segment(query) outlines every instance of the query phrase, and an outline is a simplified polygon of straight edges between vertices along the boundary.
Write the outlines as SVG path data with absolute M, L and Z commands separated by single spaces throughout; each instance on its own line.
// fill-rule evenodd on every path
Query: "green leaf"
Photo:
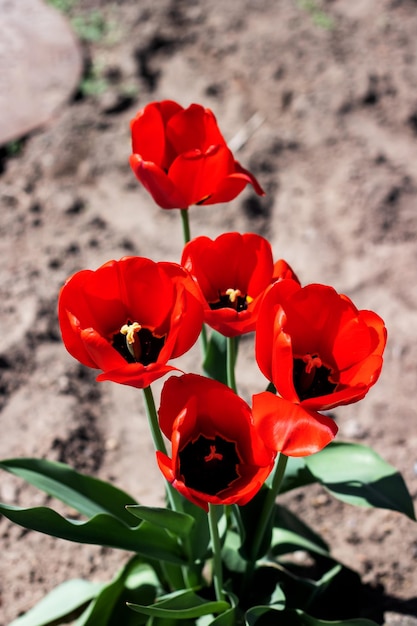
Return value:
M 147 507 L 140 505 L 129 505 L 125 508 L 131 513 L 138 518 L 157 525 L 175 534 L 176 536 L 185 537 L 189 535 L 196 521 L 189 515 L 168 509 L 157 507 Z
M 201 620 L 210 619 L 211 621 L 207 623 L 207 626 L 235 626 L 236 622 L 236 608 L 239 602 L 238 598 L 232 594 L 228 594 L 231 606 L 230 608 L 219 615 L 213 620 L 212 618 L 206 618 L 202 617 Z M 203 626 L 204 622 L 200 625 L 200 621 L 198 626 Z
M 196 618 L 205 615 L 214 613 L 222 613 L 230 609 L 230 603 L 222 601 L 216 601 L 208 602 L 196 594 L 191 590 L 182 590 L 168 595 L 153 605 L 147 606 L 129 603 L 128 606 L 133 610 L 139 613 L 153 617 L 176 619 L 175 620 Z
M 230 529 L 226 536 L 225 542 L 222 549 L 222 560 L 224 564 L 231 572 L 244 573 L 247 566 L 247 562 L 240 554 L 241 541 L 239 535 Z
M 281 614 L 285 606 L 278 605 L 276 606 L 266 605 L 261 605 L 250 608 L 245 614 L 245 623 L 249 626 L 253 626 L 258 623 L 261 617 L 269 615 L 271 618 L 271 620 L 277 620 L 273 623 L 277 623 L 280 621 L 277 615 L 274 616 L 278 610 Z M 280 622 L 286 625 L 285 621 Z M 268 623 L 272 623 L 271 621 Z
M 242 545 L 239 553 L 245 558 L 248 559 L 254 558 L 255 560 L 259 558 L 267 552 L 269 548 L 271 540 L 273 519 L 272 515 L 264 534 L 261 545 L 259 547 L 258 554 L 252 555 L 253 547 L 253 538 L 258 531 L 259 515 L 264 507 L 265 499 L 268 497 L 270 489 L 264 485 L 249 503 L 240 507 L 240 513 L 241 523 L 243 530 Z
M 207 346 L 206 355 L 203 364 L 203 368 L 208 376 L 225 384 L 227 384 L 227 338 L 218 332 L 214 330 L 211 333 Z
M 205 510 L 184 498 L 183 503 L 184 512 L 195 520 L 195 523 L 189 536 L 189 540 L 192 554 L 195 560 L 201 559 L 202 560 L 206 558 L 209 550 L 210 538 L 210 533 L 208 521 L 208 516 Z
M 107 626 L 135 626 L 141 624 L 145 624 L 147 620 L 146 616 L 141 617 L 131 611 L 127 605 L 130 602 L 136 602 L 145 605 L 149 605 L 155 602 L 156 597 L 160 592 L 160 584 L 154 570 L 148 564 L 138 561 L 132 565 L 124 578 L 124 588 L 114 604 L 111 615 L 107 622 Z M 102 625 L 102 621 L 96 619 L 93 613 L 90 626 Z M 106 606 L 107 602 L 107 598 L 103 597 L 103 610 Z
M 135 499 L 125 492 L 104 481 L 81 474 L 65 464 L 36 458 L 18 458 L 0 461 L 0 468 L 5 470 L 25 480 L 39 489 L 63 502 L 88 517 L 101 513 L 108 513 L 118 518 L 132 527 L 135 523 L 135 519 L 126 510 L 126 504 L 136 504 Z
M 340 589 L 344 590 L 342 598 L 347 598 L 345 591 L 348 587 L 353 595 L 357 592 L 360 584 L 360 579 L 358 574 L 331 559 L 326 559 L 321 561 L 318 569 L 322 575 L 318 580 L 312 579 L 307 575 L 312 573 L 301 565 L 294 564 L 293 562 L 269 561 L 260 564 L 255 571 L 254 588 L 260 591 L 257 596 L 259 605 L 266 606 L 276 605 L 294 607 L 298 607 L 304 610 L 320 606 L 326 606 L 326 602 L 334 600 L 335 595 L 339 598 Z M 275 589 L 274 595 L 269 598 L 266 592 L 267 589 Z
M 376 626 L 375 622 L 364 618 L 342 620 L 332 621 L 322 620 L 311 616 L 299 609 L 286 609 L 282 614 L 282 623 L 286 626 Z
M 109 584 L 105 585 L 94 601 L 77 621 L 75 626 L 119 626 L 122 622 L 124 626 L 128 626 L 129 613 L 126 607 L 126 601 L 132 590 L 132 585 L 136 586 L 136 593 L 142 600 L 150 603 L 154 601 L 158 588 L 158 582 L 150 566 L 143 563 L 139 557 L 133 556 L 128 562 L 117 574 Z
M 280 493 L 284 493 L 294 489 L 306 486 L 317 482 L 317 480 L 306 467 L 305 458 L 301 457 L 289 457 L 288 459 L 284 477 L 280 489 Z M 272 480 L 273 471 L 271 472 L 270 479 Z
M 154 526 L 146 521 L 133 528 L 124 524 L 121 520 L 106 514 L 99 514 L 86 521 L 66 519 L 50 508 L 40 507 L 26 509 L 0 503 L 0 512 L 12 521 L 26 528 L 71 541 L 112 547 L 136 552 L 148 558 L 164 560 L 176 563 L 185 563 L 184 557 L 175 538 L 170 535 L 163 529 Z
M 342 501 L 361 506 L 384 508 L 400 512 L 412 519 L 416 519 L 412 500 L 401 474 L 396 469 L 386 462 L 373 450 L 363 445 L 337 442 L 331 444 L 318 453 L 305 458 L 306 465 L 315 478 L 336 497 Z
M 276 504 L 275 509 L 274 525 L 272 533 L 271 550 L 274 555 L 277 556 L 293 552 L 301 549 L 321 555 L 326 557 L 330 556 L 328 547 L 321 537 L 310 528 L 294 514 L 284 507 Z
M 280 586 L 277 584 L 270 598 L 268 604 L 262 605 L 257 605 L 252 607 L 245 613 L 246 623 L 251 626 L 257 622 L 259 618 L 265 614 L 270 613 L 275 616 L 275 620 L 278 620 L 277 611 L 281 612 L 285 609 L 286 601 L 285 595 Z
M 24 615 L 13 621 L 9 626 L 46 626 L 51 623 L 63 619 L 96 597 L 103 587 L 103 583 L 94 583 L 79 579 L 73 579 L 60 584 L 49 593 L 37 604 Z

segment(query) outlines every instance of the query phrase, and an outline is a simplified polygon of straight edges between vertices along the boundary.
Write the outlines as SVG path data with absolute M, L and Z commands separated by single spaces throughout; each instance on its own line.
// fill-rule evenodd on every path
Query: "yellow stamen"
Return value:
M 235 303 L 238 297 L 242 297 L 242 292 L 238 289 L 236 289 L 230 288 L 226 290 L 225 295 L 227 295 L 232 303 Z
M 140 330 L 142 328 L 140 324 L 136 322 L 131 323 L 133 324 L 126 324 L 121 327 L 120 332 L 121 334 L 126 335 L 126 342 L 131 345 L 135 343 L 135 333 Z

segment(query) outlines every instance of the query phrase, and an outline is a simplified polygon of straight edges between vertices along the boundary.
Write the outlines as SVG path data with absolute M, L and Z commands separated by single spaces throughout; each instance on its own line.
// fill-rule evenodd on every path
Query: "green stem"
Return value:
M 279 492 L 284 475 L 288 459 L 286 455 L 280 453 L 277 464 L 276 465 L 275 472 L 271 486 L 268 492 L 259 518 L 254 540 L 252 544 L 252 560 L 255 561 L 258 557 L 258 553 L 274 508 L 276 498 Z
M 282 480 L 284 476 L 288 458 L 285 454 L 280 453 L 275 469 L 273 480 L 270 488 L 265 498 L 264 503 L 259 518 L 252 544 L 252 552 L 250 561 L 248 561 L 243 583 L 243 593 L 246 593 L 252 578 L 259 552 L 261 546 L 272 515 L 274 510 L 275 501 L 281 486 Z
M 167 454 L 166 448 L 158 422 L 158 418 L 152 391 L 150 386 L 143 389 L 145 401 L 145 405 L 148 421 L 150 428 L 152 437 L 154 444 L 156 450 Z
M 235 376 L 236 350 L 236 337 L 227 337 L 227 361 L 226 365 L 227 371 L 227 383 L 230 388 L 237 394 L 237 390 Z
M 165 443 L 159 426 L 157 413 L 152 391 L 150 386 L 143 389 L 145 401 L 145 406 L 148 420 L 155 449 L 165 454 L 167 454 Z M 169 501 L 173 510 L 180 512 L 183 511 L 180 495 L 172 486 L 168 481 L 167 484 L 167 493 Z
M 216 510 L 216 506 L 209 503 L 209 508 L 208 519 L 213 552 L 213 579 L 216 597 L 217 601 L 224 601 L 225 597 L 223 591 L 223 576 L 222 571 L 221 548 L 220 539 L 218 529 Z
M 189 221 L 188 208 L 180 210 L 182 221 L 184 244 L 188 243 L 189 242 L 191 238 L 190 233 L 190 226 Z

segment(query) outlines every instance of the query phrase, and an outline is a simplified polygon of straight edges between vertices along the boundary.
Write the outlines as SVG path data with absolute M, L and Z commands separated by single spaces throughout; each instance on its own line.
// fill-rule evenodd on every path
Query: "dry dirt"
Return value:
M 178 260 L 182 246 L 179 214 L 156 208 L 128 167 L 130 118 L 149 101 L 170 98 L 186 105 L 196 101 L 214 110 L 225 137 L 239 147 L 236 157 L 256 174 L 268 195 L 260 200 L 248 190 L 230 205 L 191 209 L 191 233 L 215 236 L 226 230 L 259 232 L 271 240 L 276 258 L 285 257 L 304 283 L 322 281 L 349 295 L 360 308 L 372 308 L 384 318 L 390 335 L 381 379 L 361 403 L 336 411 L 341 439 L 368 444 L 402 472 L 415 501 L 417 497 L 417 107 L 417 2 L 410 0 L 121 0 L 78 0 L 69 13 L 84 24 L 95 14 L 96 41 L 82 43 L 87 80 L 46 126 L 1 149 L 0 202 L 1 415 L 0 457 L 33 456 L 60 460 L 119 485 L 147 505 L 160 502 L 162 488 L 144 418 L 141 392 L 110 383 L 95 383 L 95 373 L 77 364 L 63 349 L 56 318 L 57 293 L 64 280 L 75 271 L 132 253 L 158 260 Z M 317 488 L 285 497 L 286 502 L 330 542 L 335 556 L 360 573 L 373 592 L 370 604 L 379 623 L 417 624 L 417 536 L 415 523 L 391 511 L 359 509 L 338 503 Z M 68 543 L 21 529 L 0 519 L 0 626 L 5 626 L 61 581 L 73 576 L 107 581 L 128 556 L 118 551 Z M 0 484 L 1 501 L 22 505 L 47 504 L 47 498 L 2 473 Z M 238 378 L 241 391 L 247 397 L 265 387 L 253 365 L 251 341 L 245 342 Z M 197 367 L 192 354 L 182 362 L 187 369 Z

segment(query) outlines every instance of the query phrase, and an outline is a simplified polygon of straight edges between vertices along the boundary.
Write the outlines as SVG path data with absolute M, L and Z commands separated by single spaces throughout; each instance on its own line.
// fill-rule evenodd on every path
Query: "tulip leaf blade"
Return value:
M 126 509 L 126 504 L 136 504 L 135 499 L 125 492 L 102 480 L 80 473 L 63 463 L 33 458 L 14 458 L 0 461 L 0 468 L 21 478 L 41 490 L 71 507 L 83 515 L 90 517 L 102 513 L 109 514 L 118 518 L 133 527 L 136 521 Z
M 227 596 L 230 602 L 230 608 L 225 611 L 213 619 L 212 615 L 206 617 L 211 621 L 207 622 L 204 620 L 204 616 L 200 618 L 198 622 L 199 626 L 235 626 L 236 620 L 237 607 L 239 603 L 239 598 L 233 594 L 229 592 Z
M 256 605 L 247 610 L 245 614 L 245 621 L 247 625 L 252 626 L 264 615 L 269 613 L 277 618 L 276 611 L 282 612 L 285 608 L 286 604 L 286 597 L 280 585 L 276 584 L 273 592 L 269 600 L 271 601 L 266 605 Z
M 203 364 L 203 368 L 208 376 L 227 385 L 227 338 L 217 331 L 213 330 L 210 335 Z
M 312 474 L 306 466 L 305 458 L 301 457 L 288 457 L 287 464 L 284 477 L 280 487 L 280 493 L 284 493 L 294 489 L 316 483 L 317 479 Z M 269 481 L 271 481 L 273 473 L 270 474 Z
M 206 615 L 219 613 L 223 613 L 231 608 L 230 604 L 225 601 L 206 601 L 191 590 L 182 590 L 168 595 L 161 599 L 156 603 L 152 605 L 141 605 L 132 603 L 128 603 L 129 608 L 138 613 L 152 617 L 179 620 L 197 618 Z
M 57 586 L 45 596 L 32 608 L 24 614 L 11 622 L 9 626 L 46 626 L 68 616 L 81 607 L 95 598 L 104 586 L 104 583 L 95 583 L 80 579 L 70 579 Z
M 135 552 L 145 557 L 182 564 L 187 562 L 179 547 L 177 540 L 163 529 L 144 521 L 135 527 L 128 526 L 119 519 L 107 514 L 101 513 L 85 521 L 75 520 L 64 518 L 55 511 L 47 507 L 23 508 L 0 503 L 0 512 L 11 521 L 26 528 L 71 541 L 111 547 Z
M 318 453 L 305 458 L 305 462 L 312 475 L 330 492 L 337 498 L 345 502 L 360 506 L 382 508 L 396 511 L 404 514 L 412 520 L 416 519 L 412 500 L 402 476 L 396 469 L 385 461 L 372 449 L 361 444 L 341 442 L 334 442 Z
M 376 626 L 376 623 L 366 618 L 355 618 L 343 620 L 331 620 L 333 621 L 323 620 L 312 616 L 299 609 L 286 609 L 281 613 L 282 617 L 282 623 L 286 626 Z M 255 625 L 257 621 L 250 622 L 250 626 Z M 263 622 L 259 622 L 260 625 Z
M 127 505 L 126 507 L 129 512 L 139 519 L 144 520 L 162 527 L 178 536 L 183 537 L 188 536 L 195 524 L 195 520 L 190 515 L 164 508 L 158 507 L 148 507 L 141 505 Z
M 293 513 L 283 506 L 276 504 L 275 509 L 274 522 L 272 532 L 271 550 L 275 557 L 284 554 L 299 550 L 303 550 L 326 557 L 330 556 L 329 548 L 325 541 L 306 524 Z
M 241 538 L 242 544 L 239 553 L 244 558 L 256 560 L 267 553 L 270 545 L 272 533 L 273 519 L 271 515 L 266 528 L 261 542 L 258 549 L 257 554 L 253 554 L 253 538 L 258 529 L 259 515 L 259 511 L 262 511 L 269 494 L 270 489 L 264 485 L 246 505 L 240 507 L 241 532 L 243 536 Z
M 281 614 L 285 607 L 278 604 L 277 606 L 269 605 L 258 605 L 250 608 L 245 614 L 245 622 L 247 626 L 255 626 L 260 618 L 269 614 L 271 617 L 271 619 L 274 619 L 273 614 L 279 611 Z
M 207 558 L 209 551 L 210 537 L 210 533 L 208 521 L 208 516 L 205 510 L 201 507 L 184 498 L 183 505 L 185 514 L 192 516 L 195 522 L 192 531 L 189 536 L 191 552 L 196 560 Z
M 137 621 L 131 620 L 132 613 L 126 606 L 127 601 L 131 600 L 141 601 L 145 604 L 151 604 L 155 599 L 159 586 L 158 581 L 152 568 L 147 564 L 142 562 L 139 556 L 133 556 L 128 562 L 104 588 L 77 621 L 74 626 L 94 626 L 101 624 L 108 626 L 117 626 L 121 623 L 125 626 L 137 626 Z

